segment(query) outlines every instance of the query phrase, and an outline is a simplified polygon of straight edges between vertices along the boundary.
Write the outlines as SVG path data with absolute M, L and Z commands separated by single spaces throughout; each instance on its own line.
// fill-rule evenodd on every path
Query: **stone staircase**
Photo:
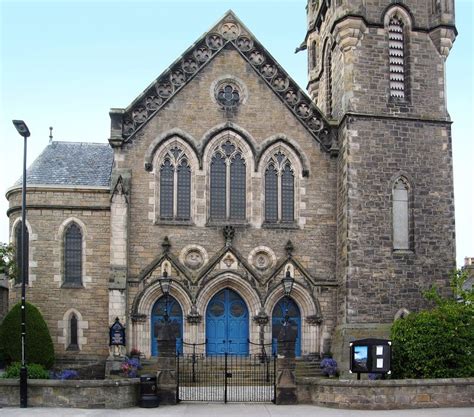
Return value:
M 323 377 L 322 371 L 320 367 L 320 359 L 316 359 L 296 358 L 296 366 L 295 370 L 296 378 L 311 377 Z

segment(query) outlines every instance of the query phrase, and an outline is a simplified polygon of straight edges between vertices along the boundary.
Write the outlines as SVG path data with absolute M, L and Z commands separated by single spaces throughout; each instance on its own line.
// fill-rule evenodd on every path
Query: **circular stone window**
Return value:
M 216 92 L 216 100 L 222 107 L 227 108 L 235 108 L 240 104 L 241 96 L 240 90 L 234 83 L 230 82 L 226 82 L 219 85 L 219 86 Z

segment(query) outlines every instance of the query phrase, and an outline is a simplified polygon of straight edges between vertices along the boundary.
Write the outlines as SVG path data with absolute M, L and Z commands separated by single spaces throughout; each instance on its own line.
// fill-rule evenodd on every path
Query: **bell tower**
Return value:
M 307 11 L 308 91 L 317 106 L 338 125 L 338 185 L 336 279 L 338 283 L 338 320 L 331 350 L 342 363 L 342 369 L 348 370 L 349 344 L 351 340 L 368 337 L 388 337 L 393 320 L 402 312 L 416 311 L 427 306 L 422 293 L 434 284 L 448 292 L 450 272 L 455 266 L 454 203 L 452 174 L 451 121 L 446 107 L 445 63 L 457 33 L 454 24 L 454 0 L 308 0 Z

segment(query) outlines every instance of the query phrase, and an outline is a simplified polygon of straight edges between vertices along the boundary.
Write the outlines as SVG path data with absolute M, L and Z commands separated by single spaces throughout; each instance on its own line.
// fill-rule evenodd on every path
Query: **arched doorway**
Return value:
M 297 328 L 297 336 L 295 346 L 295 356 L 301 356 L 301 316 L 299 308 L 292 298 L 284 296 L 286 297 L 281 298 L 275 306 L 272 313 L 272 336 L 273 352 L 277 352 L 277 341 L 278 335 L 285 321 L 285 317 L 288 315 L 289 325 Z
M 170 322 L 175 332 L 176 338 L 176 348 L 178 353 L 182 353 L 183 315 L 181 306 L 174 297 L 170 296 L 167 297 L 168 299 L 166 304 L 166 297 L 163 296 L 156 301 L 152 308 L 151 321 L 151 352 L 152 356 L 158 356 L 159 348 L 157 341 L 158 332 L 165 322 L 164 317 L 166 309 L 168 313 Z
M 206 313 L 206 324 L 207 354 L 211 355 L 229 353 L 244 355 L 248 355 L 249 319 L 248 307 L 239 294 L 230 289 L 226 288 L 217 293 L 209 302 Z

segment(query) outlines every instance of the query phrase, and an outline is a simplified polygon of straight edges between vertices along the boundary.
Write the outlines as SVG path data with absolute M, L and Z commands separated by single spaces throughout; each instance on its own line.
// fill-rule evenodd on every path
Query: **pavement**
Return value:
M 205 403 L 187 403 L 174 406 L 161 406 L 157 408 L 145 409 L 137 407 L 117 410 L 105 409 L 78 409 L 56 408 L 29 408 L 25 409 L 15 408 L 0 408 L 0 417 L 21 417 L 25 416 L 40 417 L 143 417 L 240 417 L 474 417 L 474 408 L 433 408 L 402 410 L 341 410 L 308 405 L 278 406 L 271 404 L 227 404 Z

